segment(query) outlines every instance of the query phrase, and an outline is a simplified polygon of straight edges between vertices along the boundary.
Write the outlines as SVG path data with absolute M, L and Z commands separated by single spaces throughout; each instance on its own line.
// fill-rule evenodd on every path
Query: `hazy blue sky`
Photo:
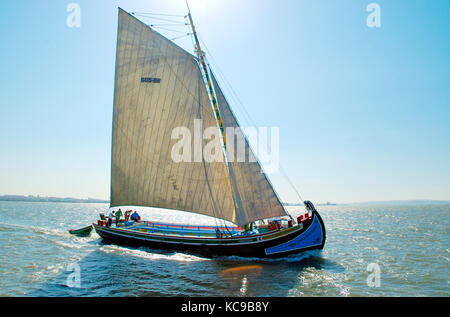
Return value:
M 220 69 L 225 74 L 256 125 L 280 127 L 281 163 L 304 197 L 312 200 L 341 202 L 401 199 L 450 199 L 450 64 L 450 5 L 448 0 L 377 0 L 191 0 L 191 8 L 199 32 Z M 177 14 L 186 14 L 184 0 L 153 0 L 137 1 L 87 0 L 69 1 L 39 0 L 15 1 L 0 1 L 1 74 L 0 79 L 0 194 L 33 194 L 60 196 L 109 198 L 110 151 L 115 53 L 118 5 L 128 11 Z M 68 28 L 66 7 L 71 1 L 81 5 L 81 28 Z M 375 1 L 381 6 L 381 28 L 368 28 L 366 6 Z M 296 201 L 296 196 L 284 180 L 276 174 L 270 177 L 283 200 Z M 244 112 L 238 104 L 231 104 L 241 122 L 246 123 Z M 192 50 L 191 40 L 176 41 L 187 49 Z

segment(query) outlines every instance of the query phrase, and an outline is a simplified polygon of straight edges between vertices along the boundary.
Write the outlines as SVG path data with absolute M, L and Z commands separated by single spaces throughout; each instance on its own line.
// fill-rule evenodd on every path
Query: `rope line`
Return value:
M 156 28 L 163 30 L 177 33 L 186 34 L 186 32 L 185 31 L 173 30 L 161 27 L 155 26 L 153 27 Z
M 212 61 L 215 67 L 218 71 L 219 75 L 226 85 L 230 90 L 232 98 L 236 104 L 236 100 L 241 109 L 244 114 L 244 120 L 248 122 L 246 123 L 255 127 L 257 126 L 251 116 L 246 109 L 246 108 L 240 99 L 230 83 L 226 78 L 224 74 L 219 67 L 213 56 L 209 50 L 207 46 L 201 38 L 200 39 Z M 283 166 L 279 165 L 279 169 L 282 175 L 288 182 L 300 200 L 300 204 L 304 202 L 298 190 L 282 167 Z
M 187 33 L 187 34 L 177 37 L 171 39 L 171 41 L 172 41 L 186 37 L 192 35 L 191 33 Z
M 149 25 L 152 27 L 157 26 L 186 26 L 189 24 L 183 23 L 163 23 L 159 24 L 153 24 Z
M 162 18 L 150 16 L 138 15 L 134 14 L 137 16 L 140 16 L 146 18 L 156 20 L 165 22 L 178 23 L 183 23 L 179 21 L 181 20 L 174 20 Z
M 142 15 L 159 16 L 174 17 L 178 17 L 183 18 L 186 16 L 182 15 L 165 14 L 150 13 L 144 12 L 131 12 L 131 14 L 136 15 Z

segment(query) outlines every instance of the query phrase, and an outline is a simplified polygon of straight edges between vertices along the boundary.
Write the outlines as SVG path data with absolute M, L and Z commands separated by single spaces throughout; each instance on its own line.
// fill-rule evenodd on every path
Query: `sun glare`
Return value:
M 204 8 L 206 3 L 206 0 L 188 0 L 189 6 L 194 7 L 200 8 Z

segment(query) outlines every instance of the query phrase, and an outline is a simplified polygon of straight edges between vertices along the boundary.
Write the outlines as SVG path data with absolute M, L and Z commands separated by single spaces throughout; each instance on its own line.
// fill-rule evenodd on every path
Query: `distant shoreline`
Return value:
M 16 195 L 4 195 L 0 197 L 0 201 L 5 201 L 28 202 L 44 202 L 67 203 L 109 203 L 109 200 L 107 200 L 92 198 L 83 199 L 73 198 L 46 197 L 36 196 L 28 195 L 30 196 Z
M 387 205 L 439 205 L 450 204 L 450 201 L 446 200 L 391 200 L 389 201 L 378 201 L 360 202 L 338 203 L 318 203 L 314 205 L 319 206 L 350 206 L 354 205 L 356 206 Z M 283 205 L 288 207 L 291 206 L 304 206 L 300 203 L 284 203 Z
M 47 197 L 37 196 L 27 195 L 29 196 L 21 195 L 0 195 L 0 201 L 32 202 L 43 202 L 66 203 L 110 203 L 110 201 L 102 199 L 92 198 L 83 199 L 67 197 L 63 198 L 59 197 Z M 315 203 L 316 206 L 338 206 L 361 205 L 429 205 L 450 204 L 450 201 L 444 200 L 393 200 L 389 201 L 380 201 L 362 202 L 340 203 Z M 305 206 L 301 203 L 283 203 L 284 206 L 289 207 L 294 207 Z

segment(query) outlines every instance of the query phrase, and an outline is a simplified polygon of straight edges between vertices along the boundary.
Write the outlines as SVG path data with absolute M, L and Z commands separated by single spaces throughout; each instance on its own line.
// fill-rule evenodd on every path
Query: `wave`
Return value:
M 134 256 L 151 260 L 166 260 L 182 262 L 191 262 L 208 261 L 211 259 L 208 259 L 192 255 L 181 253 L 174 253 L 170 254 L 156 253 L 151 252 L 151 250 L 133 249 L 119 246 L 115 245 L 108 245 L 102 246 L 99 250 L 105 253 L 112 253 L 116 254 Z
M 53 229 L 47 228 L 28 225 L 11 224 L 5 223 L 0 223 L 0 229 L 1 231 L 8 230 L 16 231 L 17 229 L 25 231 L 30 231 L 30 230 L 35 233 L 49 235 L 64 237 L 69 237 L 70 235 L 69 231 L 58 229 Z

